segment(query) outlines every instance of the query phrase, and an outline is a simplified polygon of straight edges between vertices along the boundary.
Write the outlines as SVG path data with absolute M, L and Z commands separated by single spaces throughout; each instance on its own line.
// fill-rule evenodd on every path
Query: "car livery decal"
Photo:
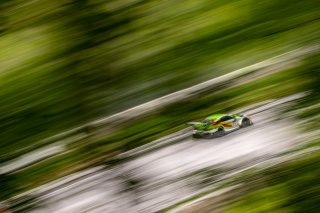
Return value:
M 232 122 L 221 122 L 222 126 L 227 127 L 232 127 L 233 126 Z

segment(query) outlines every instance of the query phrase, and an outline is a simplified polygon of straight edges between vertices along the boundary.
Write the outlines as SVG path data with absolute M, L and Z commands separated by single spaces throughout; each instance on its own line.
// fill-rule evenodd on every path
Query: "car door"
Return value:
M 232 116 L 227 115 L 220 118 L 220 123 L 225 129 L 225 131 L 230 131 L 235 129 L 238 128 L 238 124 L 237 126 L 236 121 Z

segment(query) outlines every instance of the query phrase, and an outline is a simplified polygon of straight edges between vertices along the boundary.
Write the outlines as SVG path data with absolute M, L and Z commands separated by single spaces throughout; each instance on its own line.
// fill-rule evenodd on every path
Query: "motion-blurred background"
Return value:
M 319 169 L 319 111 L 320 68 L 319 48 L 320 26 L 320 2 L 316 0 L 302 1 L 254 0 L 174 0 L 168 1 L 146 0 L 28 0 L 1 0 L 0 5 L 0 135 L 1 188 L 0 197 L 3 206 L 14 212 L 81 212 L 74 209 L 63 209 L 71 203 L 48 208 L 49 203 L 38 205 L 48 192 L 36 192 L 36 198 L 14 197 L 24 192 L 29 195 L 30 190 L 71 174 L 101 165 L 113 168 L 119 172 L 118 166 L 127 165 L 133 155 L 124 159 L 123 154 L 147 144 L 171 144 L 172 135 L 189 132 L 185 123 L 192 120 L 200 120 L 213 113 L 227 113 L 246 108 L 248 110 L 285 97 L 299 97 L 286 106 L 270 105 L 267 115 L 253 115 L 253 122 L 257 118 L 256 135 L 250 135 L 250 129 L 215 141 L 192 141 L 189 134 L 173 141 L 182 144 L 189 143 L 187 147 L 223 144 L 230 150 L 233 146 L 233 141 L 240 137 L 241 147 L 248 145 L 247 141 L 259 141 L 265 136 L 264 144 L 296 141 L 282 149 L 287 158 L 275 166 L 253 171 L 245 169 L 245 174 L 228 177 L 221 188 L 240 183 L 247 182 L 241 187 L 242 197 L 233 191 L 222 199 L 202 200 L 205 204 L 195 209 L 184 208 L 176 211 L 195 212 L 316 212 L 320 210 Z M 85 212 L 153 212 L 162 210 L 169 211 L 178 205 L 198 198 L 213 191 L 216 181 L 199 186 L 202 190 L 191 189 L 179 200 L 162 200 L 153 204 L 154 208 L 147 207 L 142 187 L 137 188 L 136 179 L 141 170 L 131 170 L 124 175 L 130 184 L 121 187 L 142 198 L 131 202 L 129 198 L 117 197 L 117 202 L 128 204 L 124 209 L 111 208 L 99 209 L 103 204 L 90 203 L 91 209 L 81 209 Z M 202 183 L 227 172 L 201 168 L 202 176 L 192 180 Z M 279 138 L 268 138 L 272 132 L 268 127 L 278 120 L 285 121 L 279 127 L 291 125 L 290 131 L 280 129 Z M 260 152 L 254 151 L 245 154 L 254 156 L 261 160 Z M 175 156 L 179 152 L 169 146 L 169 155 Z M 168 163 L 153 164 L 153 167 L 166 167 Z M 295 154 L 307 149 L 312 151 L 307 154 Z M 141 158 L 142 165 L 149 162 L 149 158 Z M 267 123 L 258 123 L 262 120 L 275 118 Z M 204 150 L 209 147 L 194 147 L 194 150 Z M 211 155 L 221 151 L 217 146 Z M 150 155 L 142 149 L 142 157 Z M 173 174 L 170 181 L 179 180 Z M 184 169 L 191 174 L 195 169 Z M 161 152 L 161 146 L 152 152 Z M 122 112 L 139 105 L 136 109 Z M 290 136 L 280 135 L 287 131 Z M 141 181 L 139 186 L 144 186 L 146 182 Z M 201 157 L 191 160 L 196 163 Z M 184 170 L 182 165 L 176 167 Z

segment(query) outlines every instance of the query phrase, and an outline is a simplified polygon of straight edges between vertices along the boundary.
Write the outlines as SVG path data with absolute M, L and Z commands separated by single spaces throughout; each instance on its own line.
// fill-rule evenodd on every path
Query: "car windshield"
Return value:
M 201 123 L 207 124 L 205 125 L 210 125 L 208 124 L 212 123 L 212 120 L 210 119 L 206 119 Z
M 219 117 L 219 122 L 223 122 L 229 120 L 233 119 L 232 118 L 231 116 L 227 115 L 228 116 L 224 116 L 220 118 Z

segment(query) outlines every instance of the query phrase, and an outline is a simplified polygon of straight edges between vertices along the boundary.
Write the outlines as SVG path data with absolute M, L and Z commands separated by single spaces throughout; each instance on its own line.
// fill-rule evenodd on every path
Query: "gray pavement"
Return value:
M 188 136 L 180 140 L 151 151 L 108 169 L 103 167 L 93 168 L 89 171 L 84 171 L 54 182 L 41 187 L 12 200 L 17 202 L 27 196 L 35 197 L 33 202 L 34 206 L 29 212 L 53 212 L 58 213 L 101 212 L 155 212 L 172 205 L 180 201 L 205 190 L 227 177 L 231 174 L 249 167 L 258 162 L 262 162 L 275 158 L 293 148 L 302 138 L 295 128 L 294 121 L 289 117 L 279 118 L 278 114 L 296 99 L 301 97 L 303 93 L 281 99 L 270 101 L 259 106 L 254 106 L 242 110 L 252 117 L 254 126 L 239 130 L 220 138 L 212 139 L 194 139 Z M 166 140 L 161 140 L 157 143 L 166 143 Z M 15 209 L 22 208 L 29 204 L 25 204 Z

